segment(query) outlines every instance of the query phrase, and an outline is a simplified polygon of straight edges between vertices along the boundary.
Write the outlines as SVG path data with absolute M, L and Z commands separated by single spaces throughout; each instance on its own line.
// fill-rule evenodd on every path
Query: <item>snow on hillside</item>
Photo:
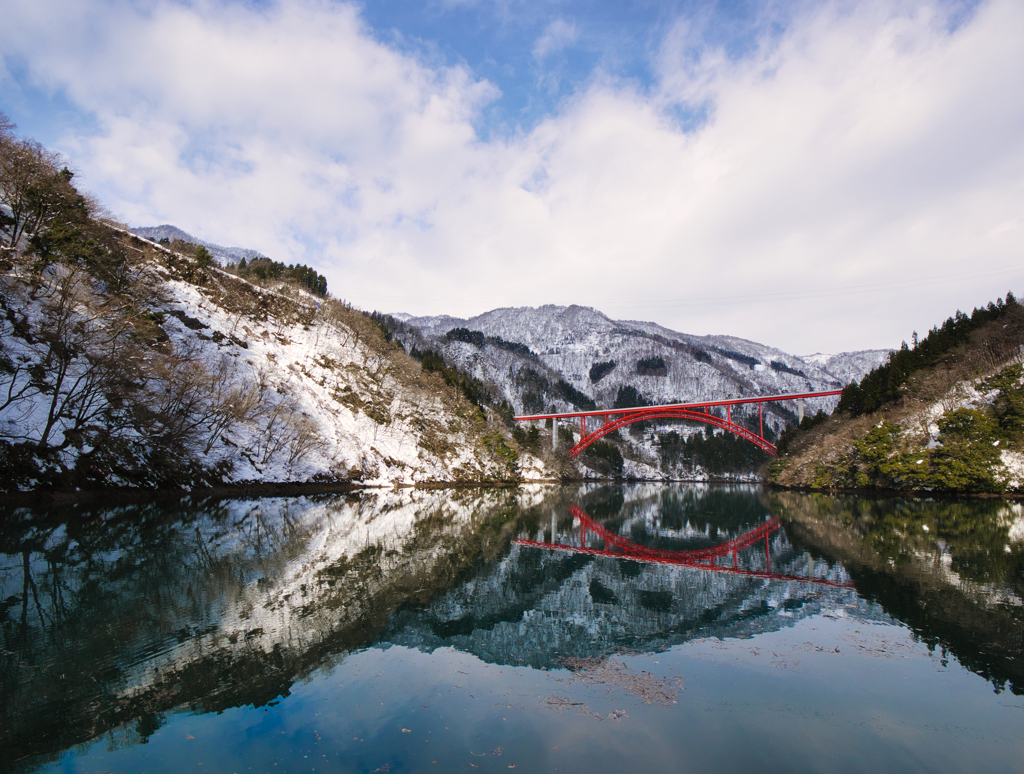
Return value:
M 521 453 L 516 468 L 493 422 L 485 422 L 478 410 L 384 338 L 371 320 L 341 304 L 317 298 L 291 286 L 268 290 L 212 267 L 203 269 L 189 258 L 137 237 L 128 239 L 129 250 L 139 258 L 126 294 L 114 299 L 103 294 L 92 276 L 60 263 L 45 269 L 45 293 L 29 264 L 16 264 L 3 274 L 6 307 L 13 312 L 2 319 L 3 392 L 14 398 L 0 409 L 0 436 L 10 463 L 42 453 L 42 470 L 3 482 L 6 488 L 35 488 L 41 474 L 51 485 L 68 480 L 69 473 L 90 465 L 90 484 L 152 486 L 169 485 L 167 466 L 199 471 L 204 482 L 345 480 L 376 486 L 403 484 L 551 477 L 537 459 Z M 128 305 L 137 310 L 127 317 L 117 310 Z
M 730 336 L 697 336 L 680 333 L 649 322 L 615 321 L 592 308 L 550 306 L 497 309 L 472 318 L 393 316 L 408 327 L 402 339 L 421 348 L 439 349 L 458 366 L 497 386 L 504 397 L 522 413 L 572 409 L 569 401 L 551 392 L 540 394 L 530 370 L 552 382 L 562 379 L 602 407 L 612 407 L 621 386 L 635 387 L 652 404 L 724 399 L 729 397 L 838 389 L 861 377 L 888 357 L 888 349 L 802 358 L 765 345 Z M 445 340 L 445 334 L 456 327 L 530 347 L 533 357 L 488 343 L 481 348 L 466 342 Z M 770 412 L 770 423 L 777 428 L 792 419 L 794 406 L 778 406 Z M 833 408 L 835 398 L 808 404 L 808 411 Z
M 833 355 L 818 353 L 801 357 L 804 362 L 811 363 L 833 375 L 842 382 L 844 386 L 852 381 L 859 381 L 869 372 L 886 361 L 891 350 L 869 350 L 841 353 Z

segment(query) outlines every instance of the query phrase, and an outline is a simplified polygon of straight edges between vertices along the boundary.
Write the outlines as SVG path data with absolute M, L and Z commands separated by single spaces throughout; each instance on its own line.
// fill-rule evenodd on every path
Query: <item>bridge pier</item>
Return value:
M 558 445 L 558 431 L 557 418 L 552 418 L 552 452 L 557 451 Z
M 798 410 L 798 423 L 802 422 L 804 418 L 804 407 L 803 398 L 798 398 L 796 399 Z

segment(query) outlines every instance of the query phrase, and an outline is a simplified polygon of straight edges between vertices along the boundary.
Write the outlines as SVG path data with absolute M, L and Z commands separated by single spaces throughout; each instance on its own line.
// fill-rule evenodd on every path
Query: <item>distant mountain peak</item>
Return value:
M 677 332 L 651 322 L 614 320 L 590 306 L 549 304 L 537 307 L 511 307 L 496 309 L 471 317 L 392 315 L 404 324 L 398 335 L 408 347 L 439 352 L 452 363 L 493 386 L 499 396 L 523 413 L 540 413 L 547 410 L 563 411 L 590 401 L 603 408 L 617 401 L 619 388 L 638 389 L 652 403 L 669 403 L 755 394 L 778 394 L 837 389 L 862 376 L 887 358 L 889 350 L 871 350 L 803 358 L 766 345 L 731 336 L 716 335 L 700 336 Z M 479 345 L 464 337 L 446 337 L 454 327 L 482 333 Z M 775 407 L 769 420 L 779 426 L 788 419 L 782 407 Z M 507 346 L 510 342 L 528 348 L 529 357 Z M 835 404 L 834 397 L 821 405 Z M 595 366 L 602 375 L 595 379 Z
M 239 247 L 227 247 L 200 239 L 171 224 L 163 224 L 158 226 L 142 227 L 129 227 L 130 232 L 144 238 L 157 242 L 163 239 L 173 240 L 177 239 L 206 247 L 214 257 L 224 262 L 233 263 L 237 262 L 243 258 L 248 261 L 269 257 L 255 249 Z

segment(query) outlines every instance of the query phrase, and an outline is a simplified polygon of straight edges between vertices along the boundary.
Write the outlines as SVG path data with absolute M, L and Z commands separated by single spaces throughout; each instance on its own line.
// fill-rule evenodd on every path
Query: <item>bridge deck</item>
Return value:
M 723 399 L 723 400 L 635 407 L 599 409 L 583 411 L 514 416 L 514 421 L 551 420 L 556 424 L 559 419 L 578 419 L 580 423 L 580 441 L 569 451 L 574 457 L 592 443 L 621 427 L 648 419 L 685 419 L 714 425 L 746 439 L 773 455 L 777 454 L 777 448 L 764 438 L 764 430 L 761 403 L 789 400 L 799 400 L 799 412 L 802 419 L 802 399 L 841 395 L 841 390 Z M 759 430 L 756 432 L 732 421 L 731 406 L 758 403 L 758 418 Z M 587 433 L 587 417 L 599 417 L 603 419 L 602 426 Z M 714 407 L 725 407 L 725 417 L 721 418 L 709 411 Z M 552 447 L 557 447 L 557 431 L 552 432 Z
M 699 408 L 802 399 L 826 397 L 842 394 L 842 388 L 838 390 L 792 394 L 723 399 L 715 401 L 707 401 L 624 408 L 613 408 L 561 413 L 552 413 L 515 416 L 514 421 L 521 421 L 588 417 L 592 416 L 599 417 L 624 414 L 634 412 L 648 412 L 652 410 L 677 409 L 682 410 L 691 410 Z

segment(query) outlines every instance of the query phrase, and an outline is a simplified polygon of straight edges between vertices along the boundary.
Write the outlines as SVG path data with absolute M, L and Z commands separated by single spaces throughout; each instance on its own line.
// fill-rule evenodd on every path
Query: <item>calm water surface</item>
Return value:
M 505 490 L 405 492 L 254 500 L 185 499 L 113 508 L 0 509 L 0 770 L 90 772 L 416 772 L 879 771 L 1023 771 L 1024 762 L 1024 509 L 1001 501 L 874 499 L 766 492 L 757 488 L 692 485 L 590 486 Z

